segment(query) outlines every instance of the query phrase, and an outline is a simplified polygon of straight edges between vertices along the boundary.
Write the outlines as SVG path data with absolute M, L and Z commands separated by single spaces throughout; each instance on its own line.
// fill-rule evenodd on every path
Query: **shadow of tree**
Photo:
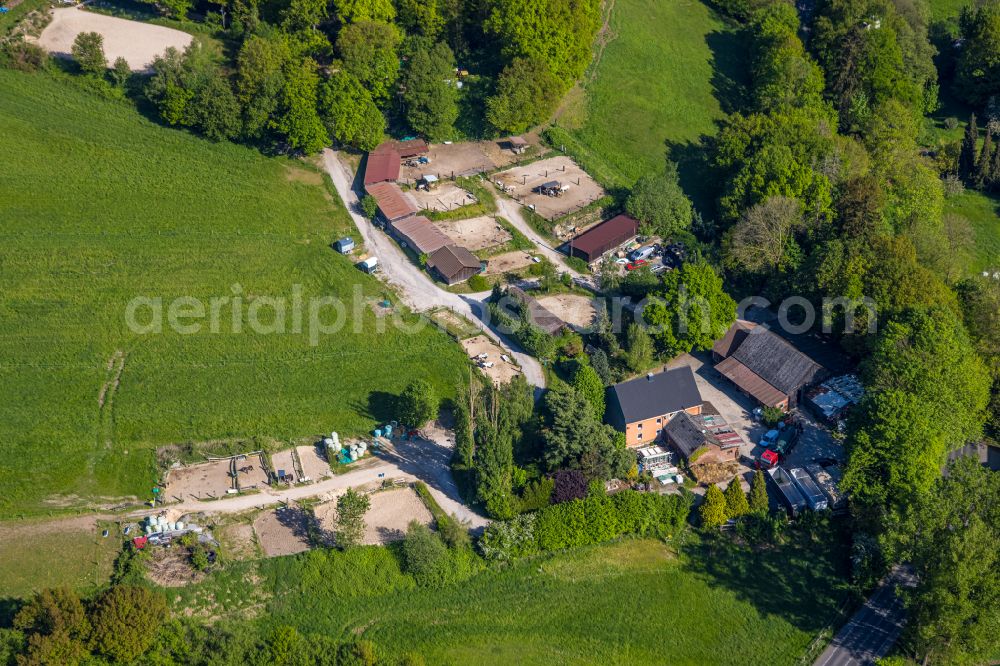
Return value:
M 818 632 L 833 620 L 844 603 L 854 596 L 854 589 L 849 582 L 849 536 L 842 521 L 836 521 L 823 531 L 811 534 L 796 528 L 789 528 L 787 543 L 777 547 L 759 549 L 735 543 L 731 537 L 718 533 L 709 533 L 682 546 L 683 568 L 714 586 L 726 589 L 752 605 L 763 615 L 774 615 L 784 619 L 801 630 L 812 633 Z
M 745 106 L 750 79 L 748 66 L 750 55 L 748 38 L 743 30 L 709 32 L 705 40 L 713 58 L 713 73 L 711 81 L 714 96 L 725 113 L 729 114 L 739 110 Z
M 291 530 L 292 534 L 298 539 L 305 541 L 309 541 L 312 534 L 318 532 L 318 525 L 312 512 L 294 505 L 276 508 L 275 515 L 279 524 Z

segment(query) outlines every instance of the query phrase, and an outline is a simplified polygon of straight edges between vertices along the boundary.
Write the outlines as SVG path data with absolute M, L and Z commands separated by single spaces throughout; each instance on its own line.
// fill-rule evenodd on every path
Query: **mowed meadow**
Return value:
M 431 328 L 408 335 L 387 324 L 380 333 L 371 307 L 347 308 L 348 327 L 311 345 L 307 333 L 257 334 L 245 327 L 237 335 L 223 313 L 219 333 L 178 334 L 165 326 L 162 334 L 135 334 L 126 324 L 126 305 L 136 295 L 171 300 L 186 295 L 204 301 L 241 292 L 247 303 L 260 297 L 292 298 L 294 285 L 301 285 L 302 298 L 333 296 L 347 300 L 357 288 L 372 302 L 386 295 L 380 284 L 329 248 L 330 241 L 353 230 L 348 216 L 320 171 L 291 160 L 265 157 L 253 149 L 206 140 L 150 122 L 127 103 L 103 98 L 62 77 L 0 72 L 0 332 L 0 518 L 49 512 L 132 495 L 147 497 L 156 478 L 155 447 L 185 442 L 298 440 L 333 429 L 357 434 L 384 417 L 385 400 L 415 378 L 426 377 L 446 397 L 463 374 L 464 354 L 447 336 Z M 273 309 L 261 308 L 260 320 L 270 322 Z
M 702 135 L 714 135 L 719 121 L 738 93 L 745 74 L 746 48 L 736 28 L 726 23 L 706 4 L 698 0 L 669 0 L 653 3 L 636 0 L 614 0 L 609 6 L 608 28 L 598 39 L 596 59 L 584 79 L 585 99 L 579 102 L 585 109 L 568 109 L 559 120 L 587 149 L 589 154 L 599 156 L 620 176 L 619 183 L 629 186 L 642 175 L 661 170 L 669 148 L 675 161 L 685 162 L 696 152 Z
M 766 665 L 810 663 L 802 654 L 814 656 L 816 636 L 842 620 L 841 610 L 851 610 L 851 598 L 846 579 L 848 549 L 840 531 L 830 530 L 812 535 L 797 535 L 783 546 L 760 550 L 734 544 L 726 538 L 687 536 L 684 544 L 667 545 L 655 540 L 629 540 L 538 556 L 505 567 L 482 570 L 468 578 L 434 587 L 418 587 L 402 569 L 395 549 L 364 547 L 347 551 L 323 550 L 259 561 L 232 563 L 200 584 L 169 590 L 174 613 L 210 614 L 237 632 L 247 632 L 246 617 L 254 618 L 251 631 L 264 636 L 283 624 L 304 632 L 370 639 L 394 657 L 416 650 L 430 664 L 757 664 Z

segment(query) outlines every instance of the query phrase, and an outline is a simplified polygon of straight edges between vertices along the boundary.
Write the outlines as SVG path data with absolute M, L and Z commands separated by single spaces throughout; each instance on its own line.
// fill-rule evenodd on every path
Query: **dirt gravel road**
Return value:
M 513 350 L 480 319 L 486 308 L 482 302 L 483 294 L 457 295 L 438 288 L 426 273 L 410 261 L 396 242 L 356 212 L 358 198 L 351 186 L 353 178 L 348 168 L 339 160 L 336 152 L 328 149 L 323 152 L 324 164 L 343 202 L 359 231 L 369 252 L 379 257 L 380 270 L 387 280 L 398 289 L 400 296 L 411 309 L 420 312 L 439 307 L 447 307 L 459 313 L 474 323 L 515 357 L 529 383 L 540 388 L 545 388 L 545 378 L 540 364 L 535 358 L 521 352 Z

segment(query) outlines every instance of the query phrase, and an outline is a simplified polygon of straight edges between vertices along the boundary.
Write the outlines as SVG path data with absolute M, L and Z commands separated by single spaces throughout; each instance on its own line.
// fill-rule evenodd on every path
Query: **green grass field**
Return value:
M 598 154 L 630 184 L 643 174 L 660 169 L 669 146 L 675 160 L 684 162 L 696 148 L 700 136 L 715 134 L 717 121 L 724 117 L 727 101 L 733 100 L 743 76 L 744 47 L 736 32 L 703 3 L 696 0 L 669 0 L 653 3 L 636 0 L 615 0 L 610 18 L 611 39 L 588 74 L 585 84 L 585 112 L 567 122 L 574 135 L 594 153 Z
M 196 586 L 171 591 L 175 613 L 187 608 L 234 620 L 250 612 L 264 634 L 281 623 L 334 636 L 363 635 L 395 655 L 417 650 L 429 664 L 794 664 L 828 625 L 839 623 L 838 611 L 851 596 L 845 585 L 846 547 L 831 534 L 814 541 L 801 537 L 792 544 L 757 552 L 724 541 L 702 542 L 696 537 L 678 554 L 660 542 L 636 539 L 526 560 L 506 569 L 484 571 L 465 581 L 438 589 L 416 588 L 388 549 L 365 548 L 347 552 L 320 551 L 233 566 Z
M 969 0 L 930 0 L 929 4 L 931 21 L 933 22 L 953 20 L 957 21 L 963 9 L 973 3 Z
M 327 245 L 354 228 L 322 173 L 290 160 L 263 157 L 256 150 L 225 143 L 218 144 L 146 121 L 129 103 L 104 99 L 65 77 L 0 71 L 0 241 L 0 518 L 55 511 L 129 495 L 147 496 L 156 477 L 154 447 L 174 443 L 245 439 L 249 447 L 268 440 L 291 441 L 332 430 L 356 433 L 387 417 L 387 401 L 415 377 L 427 377 L 445 397 L 462 376 L 465 360 L 460 348 L 435 329 L 405 335 L 374 315 L 367 302 L 383 296 L 382 288 Z M 163 334 L 134 334 L 126 325 L 126 305 L 135 296 L 163 298 L 164 316 L 172 299 L 186 295 L 203 300 L 234 295 L 234 284 L 243 293 L 245 322 L 248 302 L 264 297 L 292 298 L 298 284 L 305 302 L 303 332 L 285 334 L 233 333 L 229 307 L 220 310 L 220 332 L 182 335 L 165 326 Z M 313 295 L 348 299 L 343 331 L 309 344 L 308 303 Z M 274 321 L 274 309 L 263 306 L 257 314 L 264 324 Z M 288 302 L 284 329 L 293 329 L 293 305 Z M 355 289 L 362 295 L 356 311 L 350 300 Z M 337 316 L 328 308 L 322 318 L 330 322 Z
M 973 249 L 974 263 L 970 268 L 974 273 L 986 270 L 1000 270 L 1000 199 L 974 190 L 967 190 L 960 195 L 946 199 L 946 212 L 960 215 L 970 221 L 974 232 L 974 244 Z

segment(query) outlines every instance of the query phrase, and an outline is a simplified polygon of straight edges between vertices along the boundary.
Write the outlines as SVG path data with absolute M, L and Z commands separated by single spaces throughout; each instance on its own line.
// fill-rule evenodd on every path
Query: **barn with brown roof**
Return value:
M 407 218 L 415 214 L 418 209 L 416 204 L 408 194 L 403 192 L 399 186 L 394 183 L 386 182 L 374 183 L 366 186 L 366 192 L 372 196 L 377 202 L 380 214 L 385 222 L 390 223 Z
M 465 247 L 454 245 L 447 245 L 432 253 L 428 258 L 427 265 L 440 279 L 450 285 L 462 282 L 477 274 L 481 269 L 481 261 Z
M 395 148 L 392 143 L 383 143 L 368 154 L 367 159 L 364 178 L 364 183 L 366 187 L 371 184 L 385 182 L 394 182 L 399 178 L 402 156 Z
M 411 216 L 392 223 L 391 230 L 394 236 L 400 241 L 405 243 L 418 254 L 429 255 L 442 248 L 455 242 L 424 216 Z
M 622 214 L 601 223 L 582 233 L 570 241 L 568 255 L 580 258 L 589 263 L 598 259 L 607 252 L 634 238 L 639 232 L 639 222 L 630 216 Z
M 713 347 L 713 357 L 718 361 L 715 367 L 720 373 L 765 406 L 789 409 L 797 405 L 803 389 L 825 377 L 826 371 L 823 366 L 798 350 L 788 341 L 764 326 L 738 319 Z

